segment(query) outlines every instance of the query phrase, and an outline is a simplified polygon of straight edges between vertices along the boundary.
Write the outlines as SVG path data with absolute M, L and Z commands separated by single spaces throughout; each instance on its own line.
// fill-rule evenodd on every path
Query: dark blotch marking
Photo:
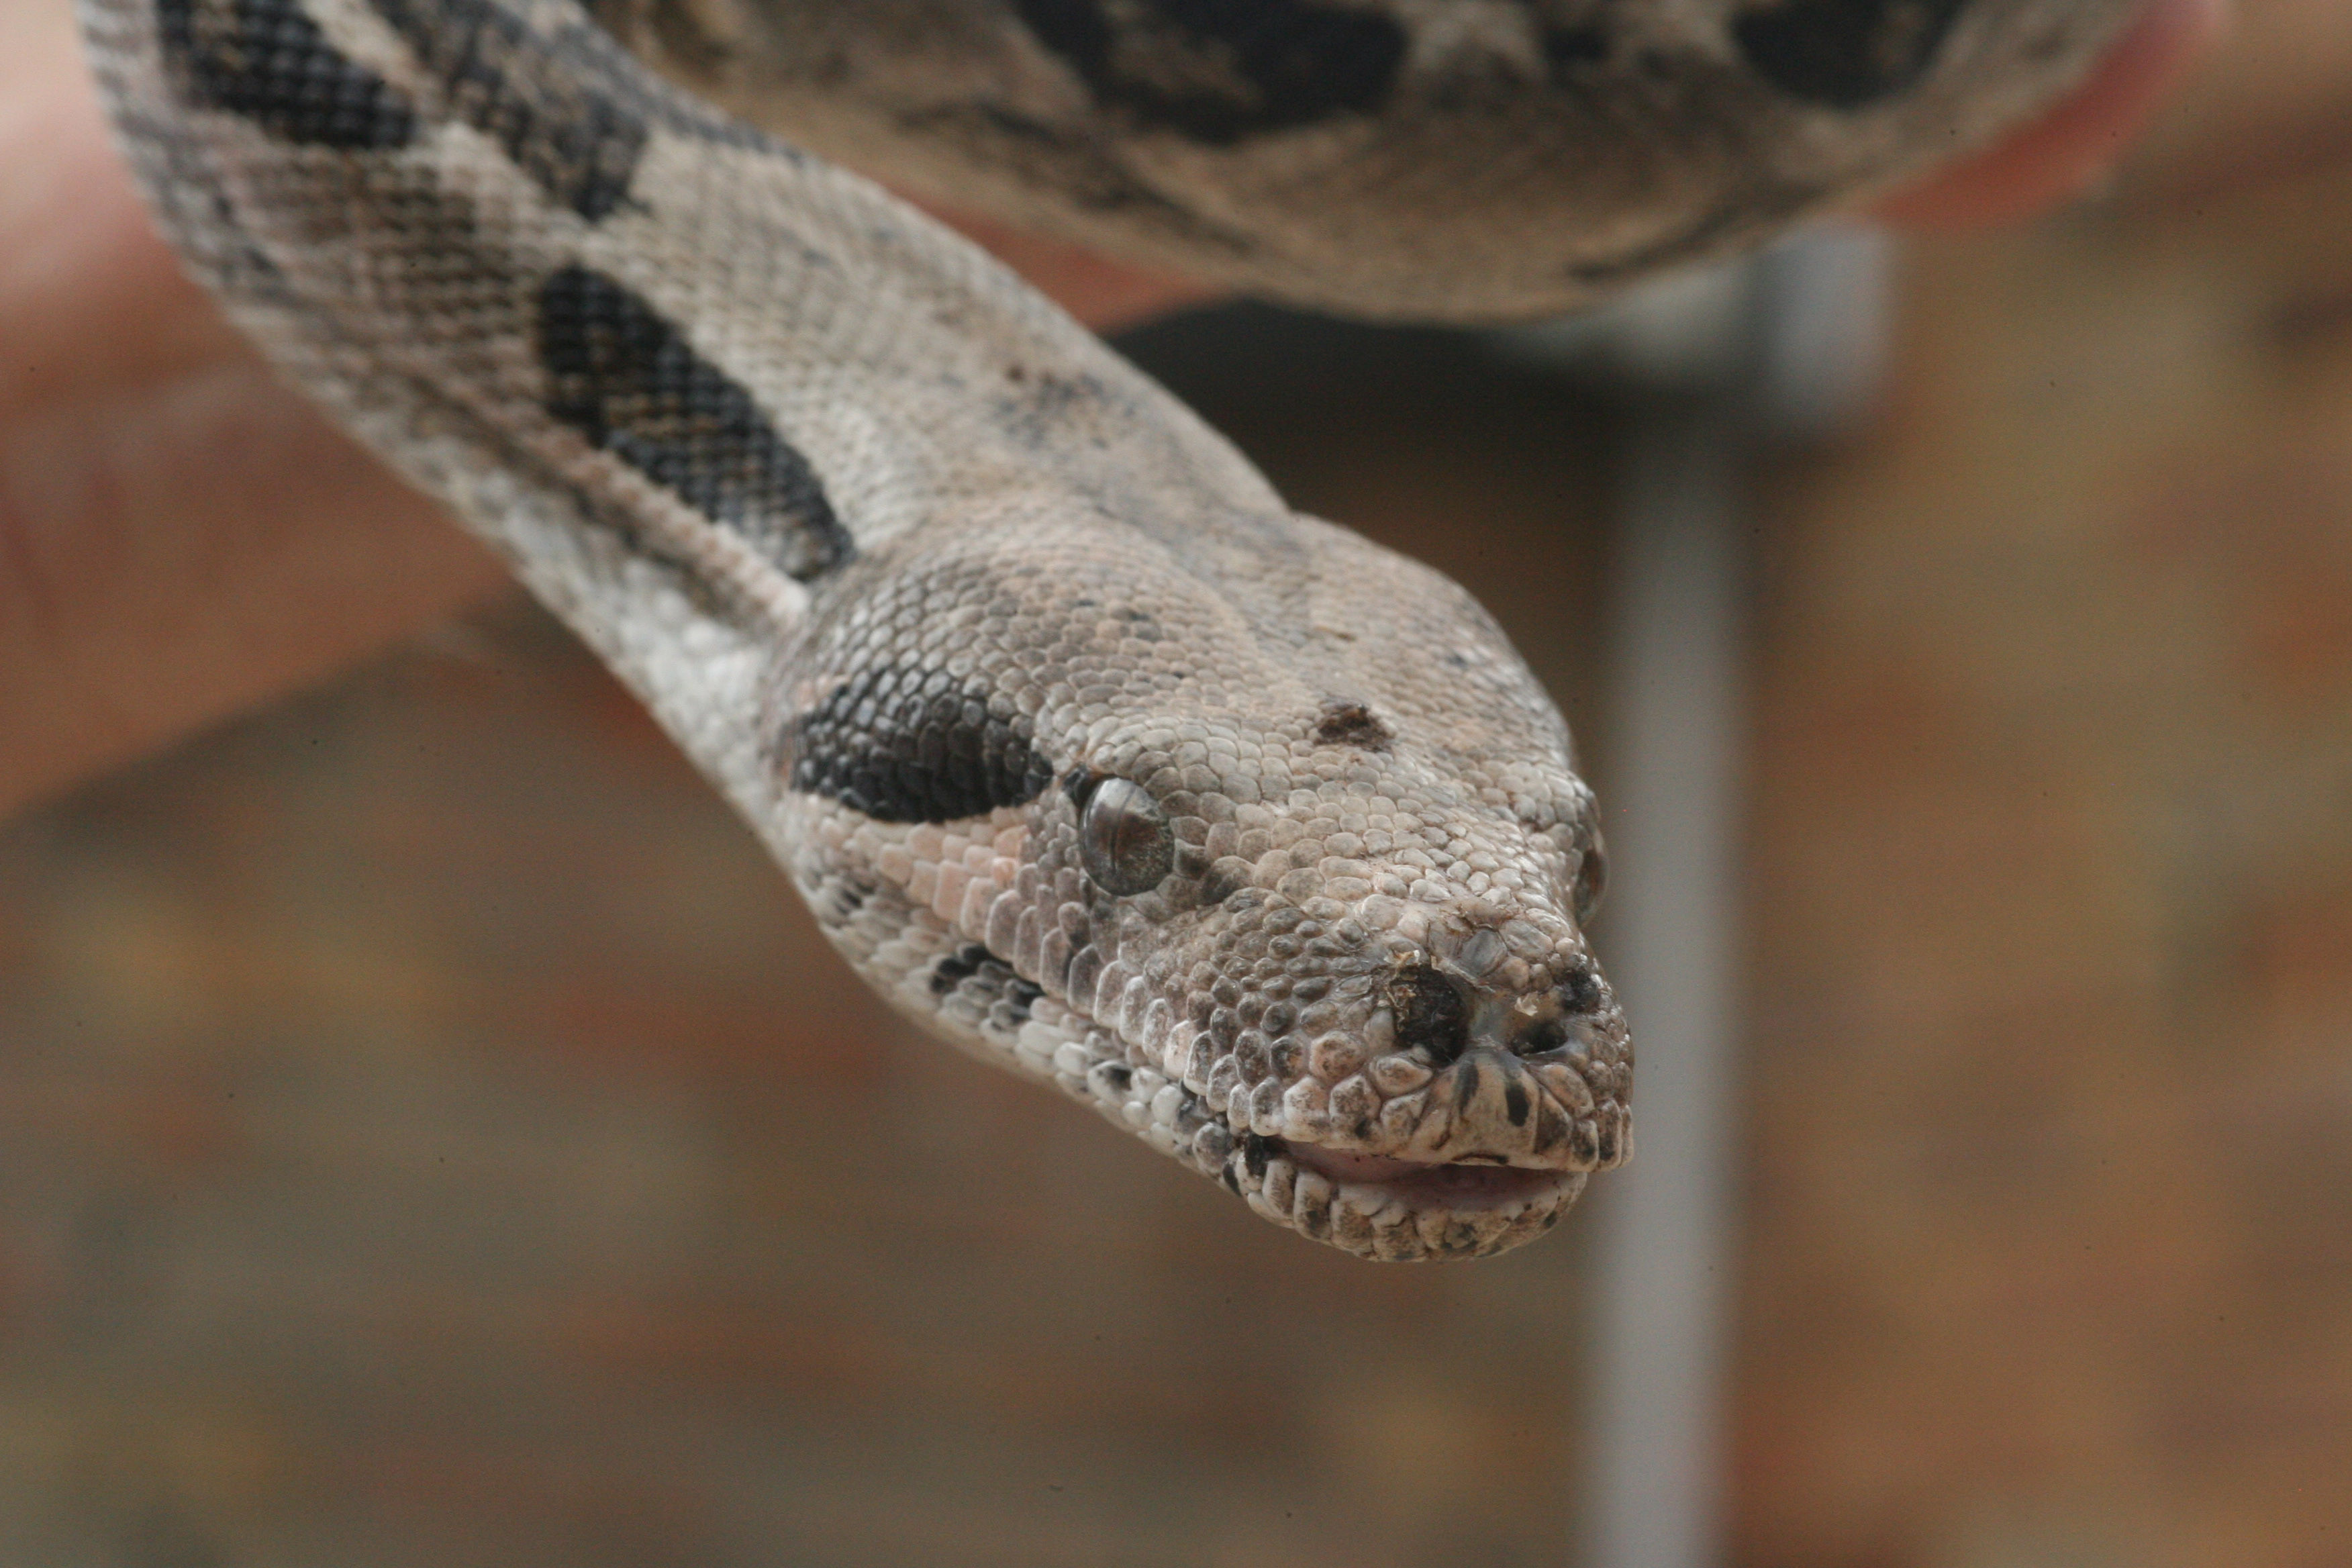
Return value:
M 1565 1112 L 1548 1097 L 1537 1105 L 1537 1125 L 1533 1143 L 1533 1152 L 1540 1156 L 1560 1145 L 1570 1136 L 1570 1121 Z
M 1349 698 L 1333 698 L 1324 700 L 1315 732 L 1317 742 L 1328 745 L 1349 745 L 1370 750 L 1384 749 L 1394 737 L 1392 731 L 1360 700 Z
M 1001 996 L 1008 1005 L 1013 1024 L 1025 1022 L 1034 1004 L 1043 994 L 1043 987 L 1016 974 L 1010 966 L 981 944 L 969 944 L 934 964 L 928 984 L 933 996 L 945 996 L 976 977 L 983 989 Z
M 1230 145 L 1244 137 L 1313 124 L 1340 113 L 1375 113 L 1391 92 L 1409 44 L 1402 26 L 1389 16 L 1298 0 L 1130 0 L 1115 6 L 1103 0 L 1014 0 L 1021 16 L 1039 41 L 1068 62 L 1100 101 L 1123 109 L 1144 127 L 1169 130 L 1206 145 Z
M 574 264 L 552 274 L 538 293 L 539 353 L 551 383 L 546 407 L 553 416 L 710 517 L 731 527 L 788 575 L 805 583 L 846 562 L 855 551 L 810 464 L 778 435 L 748 392 L 695 353 L 677 329 L 637 295 L 601 273 Z
M 1513 1126 L 1525 1126 L 1531 1109 L 1531 1100 L 1525 1083 L 1515 1075 L 1505 1086 L 1505 1103 L 1507 1118 Z
M 883 667 L 854 676 L 792 724 L 785 740 L 791 787 L 841 802 L 880 821 L 945 823 L 1034 800 L 1054 782 L 1052 769 L 1031 747 L 1026 720 L 992 710 L 987 692 L 943 671 Z
M 1563 1005 L 1570 1015 L 1588 1016 L 1602 1011 L 1608 1003 L 1607 990 L 1601 979 L 1597 966 L 1589 959 L 1569 970 L 1559 983 L 1559 991 Z
M 835 922 L 845 922 L 857 914 L 879 891 L 878 885 L 864 879 L 852 877 L 842 879 L 834 889 L 831 914 Z
M 339 52 L 293 0 L 157 0 L 161 38 L 165 54 L 199 105 L 244 117 L 280 141 L 344 150 L 388 151 L 407 145 L 418 135 L 419 121 L 409 100 L 374 73 Z
M 1125 1065 L 1113 1064 L 1101 1068 L 1103 1079 L 1115 1089 L 1123 1092 L 1130 1087 L 1132 1080 L 1132 1069 Z
M 1550 76 L 1556 82 L 1609 60 L 1611 51 L 1609 32 L 1598 26 L 1554 26 L 1541 27 L 1540 43 Z
M 1405 969 L 1389 983 L 1387 998 L 1393 1020 L 1395 1038 L 1401 1047 L 1422 1050 L 1441 1068 L 1460 1058 L 1467 1044 L 1468 1010 L 1459 991 L 1439 973 L 1425 966 Z
M 992 961 L 993 956 L 985 946 L 971 943 L 937 963 L 931 973 L 929 984 L 931 994 L 942 997 L 980 972 L 982 966 Z
M 1464 1110 L 1475 1097 L 1482 1081 L 1481 1070 L 1475 1062 L 1462 1068 L 1458 1075 L 1454 1097 L 1454 1108 L 1457 1112 Z
M 1249 1174 L 1254 1178 L 1263 1179 L 1271 1158 L 1284 1152 L 1284 1146 L 1276 1139 L 1253 1133 L 1244 1136 L 1242 1142 L 1243 1159 Z
M 488 0 L 370 0 L 373 7 L 446 84 L 452 108 L 472 126 L 497 140 L 520 168 L 555 198 L 592 223 L 623 205 L 631 180 L 650 135 L 646 116 L 607 81 L 594 53 L 612 45 L 603 36 L 576 26 L 541 34 Z
M 1750 65 L 1766 79 L 1792 95 L 1843 110 L 1858 110 L 1912 85 L 1926 74 L 1967 0 L 1786 0 L 1745 13 L 1733 23 L 1733 33 Z

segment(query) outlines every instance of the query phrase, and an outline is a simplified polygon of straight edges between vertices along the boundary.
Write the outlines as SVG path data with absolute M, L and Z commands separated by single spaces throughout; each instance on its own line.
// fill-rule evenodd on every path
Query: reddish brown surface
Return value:
M 1885 427 L 1833 463 L 1784 475 L 1777 495 L 1756 767 L 1752 1197 L 1738 1421 L 1738 1558 L 1755 1568 L 2231 1568 L 2352 1563 L 2352 160 L 2294 156 L 2352 121 L 2352 12 L 2321 0 L 2250 7 L 2237 47 L 2107 205 L 2027 234 L 1920 253 L 1910 268 L 1904 374 Z M 2282 106 L 2314 112 L 2297 136 Z

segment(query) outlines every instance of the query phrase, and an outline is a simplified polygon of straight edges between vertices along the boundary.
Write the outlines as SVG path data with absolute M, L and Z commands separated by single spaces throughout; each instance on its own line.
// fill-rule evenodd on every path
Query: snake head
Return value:
M 1588 1179 L 1630 1152 L 1627 1026 L 1584 936 L 1605 876 L 1592 794 L 1572 769 L 1565 727 L 1489 619 L 1451 582 L 1336 530 L 1300 518 L 1299 583 L 1222 594 L 1143 549 L 1091 571 L 1030 531 L 1012 548 L 919 569 L 883 562 L 904 604 L 873 603 L 812 636 L 781 725 L 796 874 L 827 932 L 876 986 L 926 1025 L 992 1059 L 1045 1079 L 1235 1192 L 1260 1215 L 1360 1256 L 1387 1259 L 1473 1258 L 1516 1247 L 1553 1226 Z M 1009 628 L 958 609 L 976 603 L 1013 620 Z
M 1518 789 L 1472 786 L 1455 758 L 1422 756 L 1372 702 L 1341 694 L 1281 721 L 1178 722 L 1122 740 L 1092 766 L 1067 773 L 1038 858 L 1085 913 L 1060 925 L 1086 944 L 1040 950 L 1070 1015 L 1108 1047 L 1085 1091 L 1123 1120 L 1183 1135 L 1181 1151 L 1270 1219 L 1363 1256 L 1391 1258 L 1474 1257 L 1506 1249 L 1550 1228 L 1593 1172 L 1629 1153 L 1630 1052 L 1623 1016 L 1582 934 L 1606 875 L 1590 793 L 1572 773 L 1518 764 Z

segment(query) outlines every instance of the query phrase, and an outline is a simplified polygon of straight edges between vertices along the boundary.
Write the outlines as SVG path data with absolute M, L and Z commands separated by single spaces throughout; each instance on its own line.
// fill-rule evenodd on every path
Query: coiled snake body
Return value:
M 666 87 L 614 41 L 617 31 L 713 96 L 915 187 L 1254 289 L 1370 312 L 1484 317 L 1558 306 L 1664 262 L 1703 256 L 1996 127 L 2075 75 L 2115 27 L 2117 0 L 609 0 L 602 29 L 565 0 L 82 0 L 91 54 L 142 182 L 191 267 L 294 379 L 489 541 L 633 687 L 767 841 L 850 963 L 894 1003 L 959 1044 L 1057 1084 L 1286 1225 L 1368 1258 L 1488 1255 L 1536 1236 L 1629 1147 L 1627 1026 L 1584 937 L 1602 877 L 1594 805 L 1557 713 L 1490 619 L 1450 581 L 1286 506 L 1236 453 L 1164 393 L 977 250 L 869 184 Z

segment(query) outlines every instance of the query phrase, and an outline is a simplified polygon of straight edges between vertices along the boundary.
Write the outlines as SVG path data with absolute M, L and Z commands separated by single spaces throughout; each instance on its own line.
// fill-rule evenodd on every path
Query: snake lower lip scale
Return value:
M 1596 810 L 1556 710 L 1492 620 L 1451 581 L 1285 505 L 1243 458 L 1173 399 L 986 257 L 881 190 L 665 86 L 567 0 L 79 0 L 89 53 L 137 176 L 184 259 L 287 374 L 483 537 L 628 683 L 766 841 L 851 966 L 894 1004 L 955 1044 L 1058 1086 L 1286 1226 L 1368 1258 L 1486 1257 L 1538 1235 L 1631 1146 L 1627 1026 L 1584 935 L 1603 877 Z M 858 142 L 914 187 L 970 185 L 1034 216 L 1052 176 L 1075 183 L 1055 220 L 1206 275 L 1380 310 L 1477 315 L 1560 305 L 1608 279 L 1713 251 L 2013 114 L 2083 68 L 2126 0 L 1708 0 L 1685 5 L 1263 0 L 1261 11 L 1150 0 L 923 0 L 938 26 L 856 32 L 861 9 L 742 1 L 599 0 L 603 14 L 673 41 L 732 14 L 742 36 L 693 61 L 769 63 L 781 114 L 805 112 L 810 143 Z M 1402 180 L 1403 207 L 1297 226 L 1296 193 L 1410 142 L 1533 177 L 1542 159 L 1495 160 L 1494 136 L 1526 132 L 1525 98 L 1570 129 L 1702 110 L 1673 161 L 1639 135 L 1602 157 L 1556 160 L 1568 188 L 1527 206 L 1523 230 L 1462 241 L 1452 195 L 1492 201 L 1496 178 Z M 806 58 L 850 96 L 810 110 Z

